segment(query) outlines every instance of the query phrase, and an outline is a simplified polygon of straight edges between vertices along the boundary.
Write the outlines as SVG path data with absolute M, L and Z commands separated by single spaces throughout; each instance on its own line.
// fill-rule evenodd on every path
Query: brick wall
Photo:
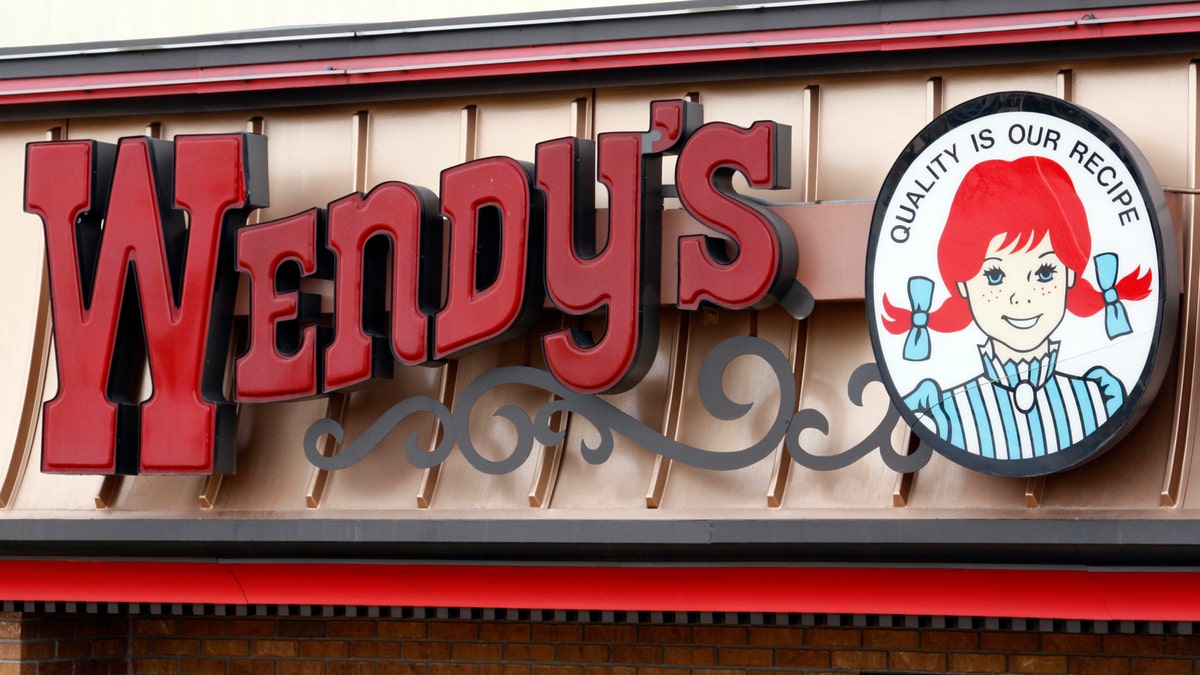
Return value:
M 1094 675 L 1149 673 L 1157 675 L 1200 674 L 1200 636 L 1000 630 L 565 622 L 469 619 L 460 620 L 264 617 L 127 617 L 43 615 L 12 613 L 0 615 L 0 675 L 36 675 L 52 673 L 179 675 L 384 675 L 404 673 L 439 673 L 538 675 L 719 675 L 749 672 L 852 673 L 873 672 L 1034 673 Z

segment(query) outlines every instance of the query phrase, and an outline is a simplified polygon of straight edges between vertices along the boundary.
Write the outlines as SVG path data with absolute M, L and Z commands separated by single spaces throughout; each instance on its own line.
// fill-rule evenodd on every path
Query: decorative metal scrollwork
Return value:
M 319 419 L 306 430 L 304 442 L 306 456 L 315 467 L 327 470 L 345 469 L 361 460 L 406 418 L 417 413 L 433 413 L 444 429 L 440 442 L 430 452 L 420 449 L 416 432 L 407 436 L 404 445 L 407 461 L 417 468 L 429 468 L 444 462 L 456 445 L 473 468 L 484 473 L 498 475 L 515 471 L 527 461 L 536 441 L 549 447 L 563 443 L 567 432 L 555 429 L 551 419 L 559 412 L 571 412 L 573 421 L 584 421 L 593 427 L 600 437 L 594 446 L 582 440 L 578 451 L 587 462 L 600 465 L 612 455 L 615 432 L 664 457 L 694 467 L 711 470 L 733 470 L 750 466 L 766 458 L 785 442 L 794 461 L 814 470 L 831 470 L 846 467 L 878 449 L 886 466 L 900 472 L 914 472 L 928 461 L 932 451 L 925 445 L 909 456 L 891 446 L 892 432 L 901 417 L 891 405 L 872 433 L 852 448 L 831 456 L 815 455 L 800 446 L 800 433 L 807 428 L 829 434 L 829 422 L 823 413 L 812 409 L 796 410 L 797 393 L 791 368 L 784 354 L 767 340 L 751 337 L 734 337 L 719 344 L 703 359 L 698 380 L 701 403 L 707 412 L 718 420 L 734 422 L 747 416 L 754 404 L 730 400 L 721 383 L 726 369 L 737 357 L 752 356 L 764 361 L 778 382 L 779 400 L 774 419 L 760 439 L 744 448 L 730 451 L 701 449 L 665 436 L 597 396 L 580 394 L 563 387 L 547 371 L 521 366 L 498 368 L 478 377 L 464 389 L 453 412 L 435 398 L 420 395 L 403 400 L 386 411 L 360 437 L 328 457 L 318 450 L 319 437 L 328 433 L 339 445 L 345 439 L 342 426 L 332 419 Z M 512 384 L 526 385 L 554 394 L 555 399 L 530 416 L 516 405 L 504 405 L 491 414 L 509 421 L 516 433 L 516 444 L 504 459 L 492 460 L 477 452 L 470 435 L 468 422 L 472 411 L 485 393 L 497 387 Z M 862 406 L 863 393 L 872 382 L 882 381 L 875 363 L 860 365 L 851 376 L 847 394 L 853 405 Z

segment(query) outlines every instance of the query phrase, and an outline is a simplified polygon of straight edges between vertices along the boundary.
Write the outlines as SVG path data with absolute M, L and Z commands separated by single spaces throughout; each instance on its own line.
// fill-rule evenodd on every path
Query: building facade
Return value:
M 0 667 L 14 672 L 275 673 L 510 672 L 1193 673 L 1200 650 L 1195 469 L 1197 294 L 1192 232 L 1197 185 L 1200 5 L 1131 2 L 940 3 L 904 1 L 736 5 L 695 2 L 0 50 L 0 212 L 4 213 L 2 345 L 0 415 Z M 876 358 L 892 338 L 878 328 L 873 265 L 898 222 L 886 199 L 932 212 L 932 187 L 905 195 L 903 167 L 997 107 L 1091 130 L 1088 152 L 1062 141 L 1060 164 L 1086 178 L 1135 226 L 1102 151 L 1126 160 L 1161 251 L 1146 295 L 1123 301 L 1134 325 L 1146 313 L 1158 333 L 1096 338 L 1104 349 L 1141 339 L 1148 366 L 1121 378 L 1124 390 L 1078 460 L 991 472 L 939 445 L 930 407 L 905 408 L 903 371 Z M 998 140 L 1050 157 L 1063 131 L 996 133 Z M 1107 286 L 1090 266 L 1034 273 Z M 929 174 L 959 162 L 962 139 Z M 1114 244 L 1111 252 L 1132 260 L 1134 245 Z

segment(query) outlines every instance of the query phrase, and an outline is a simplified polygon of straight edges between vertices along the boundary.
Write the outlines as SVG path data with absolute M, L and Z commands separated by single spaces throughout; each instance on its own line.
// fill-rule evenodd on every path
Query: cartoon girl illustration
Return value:
M 1151 293 L 1151 274 L 1138 269 L 1118 280 L 1119 257 L 1110 251 L 1091 257 L 1091 233 L 1083 205 L 1068 174 L 1058 163 L 1045 157 L 1029 156 L 1010 161 L 990 159 L 969 169 L 955 195 L 936 251 L 940 277 L 950 296 L 937 309 L 929 309 L 936 283 L 926 277 L 912 277 L 907 284 L 911 309 L 897 308 L 884 296 L 884 327 L 895 335 L 907 333 L 903 358 L 916 361 L 930 358 L 930 331 L 948 333 L 964 330 L 974 323 L 988 339 L 978 347 L 982 371 L 977 377 L 943 390 L 933 378 L 922 381 L 903 399 L 945 442 L 985 458 L 1008 459 L 1042 456 L 1068 448 L 1092 433 L 1120 408 L 1127 396 L 1124 384 L 1103 367 L 1093 367 L 1081 376 L 1058 371 L 1059 342 L 1051 339 L 1067 312 L 1089 318 L 1104 310 L 1104 326 L 1110 340 L 1133 331 L 1122 302 L 1141 300 Z M 1099 289 L 1083 277 L 1090 261 Z

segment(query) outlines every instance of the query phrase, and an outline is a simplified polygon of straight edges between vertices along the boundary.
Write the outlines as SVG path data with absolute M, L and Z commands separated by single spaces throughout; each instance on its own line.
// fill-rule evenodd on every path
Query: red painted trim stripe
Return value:
M 419 82 L 640 67 L 658 67 L 837 54 L 954 48 L 1196 33 L 1200 32 L 1200 2 L 1147 7 L 1113 8 L 1086 15 L 1070 11 L 721 34 L 412 54 L 172 70 L 0 79 L 0 104 L 25 104 L 256 91 L 368 84 Z
M 21 601 L 253 604 L 515 608 L 579 610 L 773 612 L 974 616 L 1098 620 L 1200 621 L 1200 572 L 878 567 L 677 567 L 446 565 L 172 562 L 0 561 L 0 600 Z

